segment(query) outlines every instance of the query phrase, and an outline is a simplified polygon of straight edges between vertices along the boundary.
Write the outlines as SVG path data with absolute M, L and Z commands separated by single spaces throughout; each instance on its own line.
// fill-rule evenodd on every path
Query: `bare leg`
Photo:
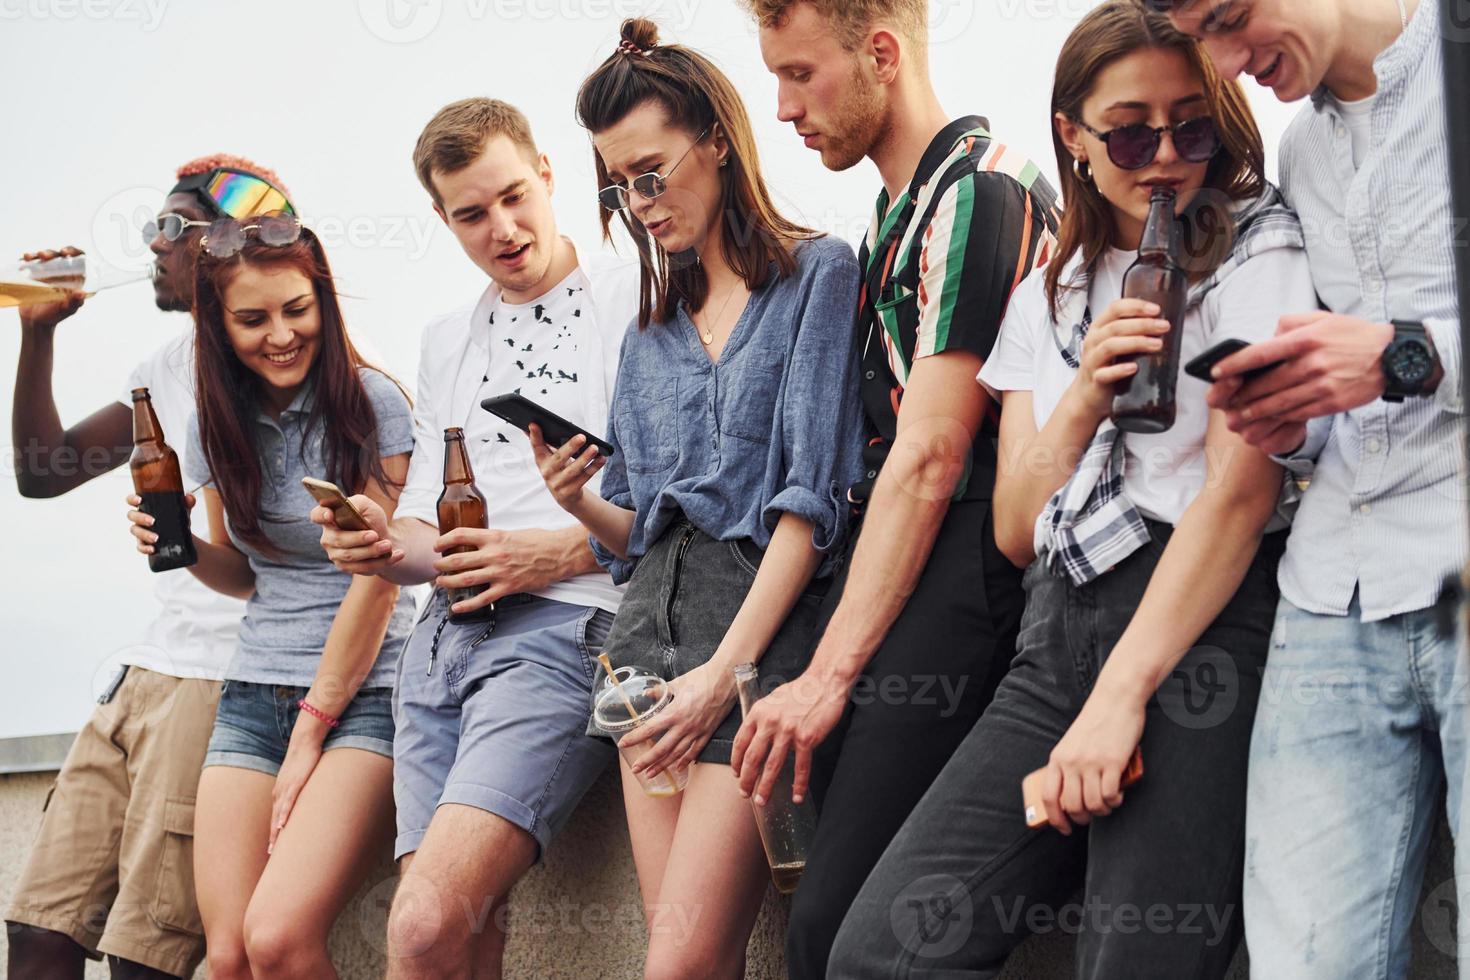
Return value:
M 326 947 L 331 927 L 372 865 L 373 855 L 387 849 L 393 833 L 392 760 L 374 752 L 350 747 L 326 751 L 304 786 L 258 882 L 244 917 L 245 947 L 254 976 L 274 980 L 337 977 Z
M 619 759 L 625 808 L 631 838 L 633 854 L 645 913 L 645 924 L 651 931 L 654 927 L 658 901 L 684 795 L 680 794 L 670 797 L 652 797 L 647 794 L 620 754 Z
M 197 899 L 206 935 L 208 972 L 211 980 L 253 980 L 246 953 L 244 934 L 245 913 L 266 862 L 274 777 L 254 770 L 213 765 L 202 772 L 197 797 L 194 859 Z
M 407 863 L 391 910 L 388 933 L 389 980 L 500 980 L 505 936 L 496 913 L 510 891 L 536 859 L 537 844 L 529 834 L 495 814 L 462 804 L 443 804 L 436 810 L 421 846 Z
M 738 979 L 744 976 L 745 954 L 751 931 L 771 879 L 750 802 L 740 797 L 732 771 L 726 765 L 694 764 L 685 790 L 660 889 L 645 968 L 646 980 Z

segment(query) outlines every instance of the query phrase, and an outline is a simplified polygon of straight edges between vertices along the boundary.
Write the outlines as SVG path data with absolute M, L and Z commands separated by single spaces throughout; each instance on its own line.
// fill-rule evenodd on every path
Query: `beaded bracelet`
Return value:
M 328 715 L 319 709 L 310 704 L 304 697 L 298 703 L 298 707 L 302 710 L 324 722 L 331 728 L 337 728 L 340 724 L 339 719 Z

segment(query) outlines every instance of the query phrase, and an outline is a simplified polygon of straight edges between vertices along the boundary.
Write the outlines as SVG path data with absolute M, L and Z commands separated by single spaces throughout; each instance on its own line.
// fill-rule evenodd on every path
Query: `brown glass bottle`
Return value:
M 443 477 L 444 488 L 437 502 L 437 512 L 440 535 L 462 527 L 484 529 L 488 527 L 486 501 L 475 486 L 473 473 L 465 443 L 463 429 L 455 427 L 446 429 L 444 435 L 445 444 Z M 467 588 L 446 590 L 451 605 L 472 598 L 488 590 L 488 584 Z M 487 607 L 467 614 L 450 616 L 450 622 L 457 623 L 481 621 L 493 614 Z M 445 556 L 474 551 L 467 545 L 445 552 Z
M 1137 259 L 1124 275 L 1122 297 L 1156 303 L 1161 310 L 1159 317 L 1170 322 L 1170 331 L 1162 337 L 1163 347 L 1154 354 L 1137 356 L 1138 372 L 1121 384 L 1113 402 L 1111 416 L 1118 428 L 1126 432 L 1161 433 L 1172 427 L 1176 416 L 1175 392 L 1179 369 L 1181 342 L 1188 287 L 1187 277 L 1178 260 L 1179 242 L 1175 216 L 1176 193 L 1172 188 L 1161 186 L 1154 189 Z
M 140 510 L 154 519 L 151 530 L 158 535 L 153 554 L 148 556 L 150 570 L 160 572 L 190 566 L 198 562 L 178 457 L 166 443 L 147 388 L 132 390 L 134 449 L 130 459 L 130 467 L 136 492 L 141 498 Z

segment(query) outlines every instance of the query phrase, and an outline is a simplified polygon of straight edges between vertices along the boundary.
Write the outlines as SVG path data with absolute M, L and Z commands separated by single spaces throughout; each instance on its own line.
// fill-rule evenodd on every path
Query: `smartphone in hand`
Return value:
M 1029 774 L 1022 780 L 1022 790 L 1025 821 L 1028 828 L 1036 829 L 1047 824 L 1048 820 L 1043 802 L 1043 779 L 1046 769 L 1040 769 Z M 1120 788 L 1125 789 L 1137 783 L 1143 776 L 1143 763 L 1140 749 L 1136 747 L 1120 779 Z
M 1189 361 L 1184 367 L 1185 373 L 1207 383 L 1213 383 L 1215 379 L 1211 375 L 1212 368 L 1222 360 L 1251 346 L 1247 342 L 1234 338 L 1227 338 Z M 1250 381 L 1272 370 L 1281 363 L 1280 361 L 1246 372 L 1241 376 L 1244 381 Z
M 303 477 L 302 482 L 304 487 L 318 503 L 332 511 L 337 526 L 342 530 L 355 531 L 368 531 L 370 528 L 366 519 L 340 488 L 331 482 L 310 477 Z
M 607 441 L 555 414 L 527 398 L 517 394 L 506 394 L 485 399 L 481 403 L 482 408 L 523 431 L 529 431 L 529 425 L 535 423 L 541 430 L 542 436 L 549 447 L 558 448 L 578 434 L 584 435 L 590 444 L 595 446 L 603 457 L 612 457 L 617 450 Z

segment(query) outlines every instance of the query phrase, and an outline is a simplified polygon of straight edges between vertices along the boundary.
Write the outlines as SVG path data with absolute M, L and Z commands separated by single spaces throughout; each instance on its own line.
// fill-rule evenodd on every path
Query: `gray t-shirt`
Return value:
M 304 388 L 277 421 L 262 411 L 254 419 L 263 465 L 263 483 L 259 507 L 261 528 L 278 553 L 269 555 L 241 542 L 230 530 L 231 542 L 246 556 L 255 575 L 255 591 L 248 601 L 236 653 L 224 675 L 230 680 L 309 687 L 315 676 L 321 652 L 353 577 L 330 564 L 320 544 L 320 529 L 308 519 L 315 502 L 301 484 L 302 476 L 327 478 L 320 431 L 306 431 L 312 401 L 310 388 Z M 383 373 L 364 368 L 359 371 L 377 419 L 377 453 L 382 458 L 412 451 L 414 442 L 410 404 L 398 386 Z M 362 687 L 392 687 L 398 656 L 413 626 L 413 597 L 405 591 L 398 599 L 375 664 Z M 210 476 L 195 417 L 189 427 L 185 460 L 189 484 L 210 485 Z

